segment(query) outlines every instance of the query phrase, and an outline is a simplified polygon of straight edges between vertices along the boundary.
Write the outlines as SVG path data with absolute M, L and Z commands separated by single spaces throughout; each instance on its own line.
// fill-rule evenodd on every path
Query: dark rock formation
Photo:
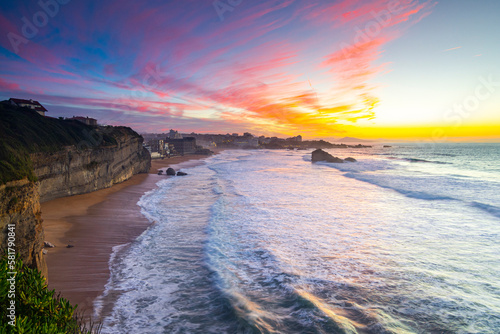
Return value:
M 172 168 L 168 168 L 166 171 L 166 175 L 173 176 L 177 175 L 176 174 L 175 170 Z
M 184 176 L 188 174 L 184 172 L 179 172 L 181 171 L 177 172 L 177 176 Z
M 344 161 L 353 162 L 357 162 L 357 160 L 351 157 L 347 157 L 349 158 L 345 158 Z
M 328 162 L 337 163 L 342 163 L 345 161 L 337 157 L 335 157 L 321 149 L 318 149 L 312 152 L 312 162 L 324 161 Z

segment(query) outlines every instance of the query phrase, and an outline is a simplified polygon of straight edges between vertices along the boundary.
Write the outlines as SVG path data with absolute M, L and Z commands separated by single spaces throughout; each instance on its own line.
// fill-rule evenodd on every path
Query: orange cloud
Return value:
M 78 108 L 89 106 L 114 117 L 121 112 L 127 120 L 149 122 L 152 118 L 163 124 L 164 120 L 193 125 L 198 123 L 184 121 L 190 117 L 216 124 L 240 125 L 242 129 L 259 129 L 260 133 L 306 134 L 313 136 L 330 136 L 344 131 L 360 119 L 373 119 L 379 100 L 375 93 L 374 79 L 388 68 L 388 64 L 380 63 L 386 45 L 403 34 L 406 28 L 428 14 L 432 5 L 429 1 L 422 4 L 415 0 L 400 0 L 395 10 L 391 0 L 344 0 L 333 2 L 314 0 L 303 2 L 289 0 L 273 3 L 258 1 L 239 6 L 221 23 L 210 2 L 196 2 L 196 6 L 188 6 L 184 3 L 155 1 L 141 2 L 124 2 L 110 0 L 97 11 L 89 10 L 84 4 L 75 2 L 71 8 L 80 15 L 59 14 L 43 31 L 58 37 L 51 39 L 40 33 L 39 39 L 30 41 L 29 54 L 20 52 L 19 57 L 3 58 L 16 80 L 0 81 L 0 88 L 18 90 L 20 84 L 29 92 L 38 91 L 42 86 L 46 95 L 53 94 L 51 100 Z M 13 30 L 18 16 L 12 13 L 0 23 L 0 29 Z M 0 44 L 6 47 L 4 39 Z

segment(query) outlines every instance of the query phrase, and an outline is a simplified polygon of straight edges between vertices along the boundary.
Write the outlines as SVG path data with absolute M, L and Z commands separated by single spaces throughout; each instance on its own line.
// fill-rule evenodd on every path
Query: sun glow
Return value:
M 0 83 L 0 93 L 5 97 L 34 98 L 51 107 L 50 116 L 67 116 L 84 110 L 102 123 L 128 125 L 139 131 L 154 131 L 167 127 L 186 132 L 218 132 L 247 131 L 267 135 L 295 135 L 299 133 L 306 137 L 358 136 L 362 138 L 403 138 L 433 136 L 430 128 L 444 128 L 448 137 L 497 136 L 486 125 L 500 124 L 498 84 L 498 45 L 484 42 L 479 31 L 490 31 L 491 15 L 471 16 L 470 22 L 449 17 L 448 5 L 416 0 L 337 1 L 333 3 L 317 0 L 301 3 L 289 0 L 274 4 L 259 1 L 215 11 L 211 3 L 198 4 L 194 9 L 181 3 L 156 1 L 131 3 L 111 0 L 94 12 L 78 2 L 67 3 L 28 43 L 12 44 L 13 33 L 20 37 L 28 29 L 18 17 L 33 17 L 24 9 L 5 5 L 0 16 L 0 29 L 5 32 L 0 39 L 2 65 Z M 455 20 L 477 32 L 470 38 L 441 23 Z M 80 13 L 77 20 L 72 13 Z

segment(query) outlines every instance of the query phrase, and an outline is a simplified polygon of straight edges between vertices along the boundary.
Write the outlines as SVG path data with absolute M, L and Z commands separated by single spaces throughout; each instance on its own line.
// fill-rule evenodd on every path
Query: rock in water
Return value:
M 177 176 L 184 176 L 188 174 L 184 172 L 179 172 L 181 171 L 177 172 Z
M 353 162 L 357 162 L 357 160 L 351 157 L 347 157 L 349 158 L 344 159 L 344 161 Z
M 175 176 L 176 174 L 175 170 L 172 168 L 168 168 L 166 171 L 166 175 L 168 175 Z
M 328 162 L 337 163 L 342 163 L 345 161 L 337 157 L 335 157 L 321 149 L 318 149 L 312 152 L 312 162 L 324 161 Z

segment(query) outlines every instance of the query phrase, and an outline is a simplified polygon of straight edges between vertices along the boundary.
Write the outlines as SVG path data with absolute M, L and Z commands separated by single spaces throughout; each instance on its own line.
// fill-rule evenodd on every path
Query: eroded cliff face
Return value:
M 30 158 L 38 181 L 34 182 L 27 179 L 12 181 L 0 186 L 0 253 L 8 252 L 9 240 L 9 229 L 15 232 L 15 252 L 19 254 L 25 264 L 40 271 L 47 278 L 47 267 L 42 253 L 44 238 L 40 207 L 41 202 L 61 197 L 85 193 L 109 187 L 115 184 L 129 179 L 132 175 L 143 172 L 147 173 L 150 169 L 151 159 L 149 152 L 142 146 L 143 138 L 129 128 L 121 127 L 100 127 L 89 133 L 87 139 L 76 145 L 63 147 L 58 151 L 50 153 L 31 153 Z M 103 134 L 107 135 L 107 141 L 102 140 Z
M 149 171 L 150 165 L 150 153 L 142 146 L 143 138 L 137 135 L 124 134 L 117 136 L 117 145 L 94 148 L 90 147 L 79 147 L 71 146 L 54 153 L 35 153 L 31 154 L 35 174 L 38 178 L 39 184 L 40 201 L 43 202 L 61 197 L 85 193 L 109 187 L 117 183 L 123 182 L 135 174 Z
M 37 182 L 31 182 L 26 179 L 23 180 L 13 181 L 0 186 L 0 227 L 1 235 L 0 250 L 2 254 L 14 252 L 19 254 L 25 265 L 40 270 L 45 277 L 47 277 L 47 267 L 42 252 L 44 237 L 41 215 L 38 188 L 39 186 Z M 9 230 L 12 236 L 10 239 L 11 243 L 9 246 Z

